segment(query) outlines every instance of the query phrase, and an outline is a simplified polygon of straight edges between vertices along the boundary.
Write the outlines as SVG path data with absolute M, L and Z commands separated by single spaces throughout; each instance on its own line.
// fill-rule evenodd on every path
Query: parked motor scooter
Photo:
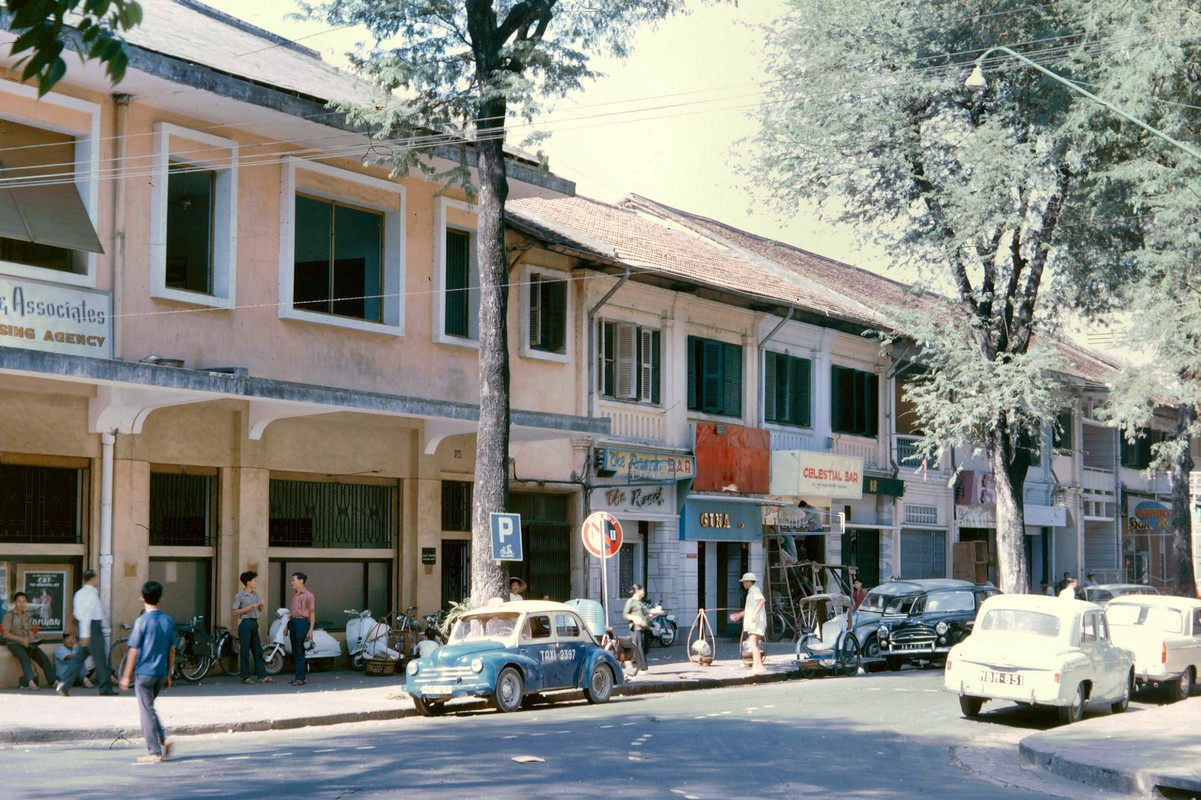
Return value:
M 655 639 L 661 647 L 670 647 L 677 638 L 677 626 L 674 614 L 668 612 L 657 604 L 651 611 L 648 643 L 650 638 Z
M 277 675 L 283 671 L 285 656 L 292 656 L 292 652 L 288 627 L 291 612 L 286 608 L 281 608 L 276 611 L 277 617 L 272 623 L 269 632 L 269 643 L 264 648 L 263 654 L 268 675 Z M 315 627 L 312 632 L 312 639 L 306 643 L 305 659 L 317 670 L 328 668 L 342 653 L 341 644 L 324 630 Z
M 399 661 L 401 654 L 388 646 L 390 628 L 386 622 L 375 620 L 369 610 L 357 611 L 353 609 L 343 610 L 350 618 L 347 623 L 346 632 L 346 643 L 352 669 L 359 671 L 365 670 L 367 660 L 373 658 L 387 658 Z

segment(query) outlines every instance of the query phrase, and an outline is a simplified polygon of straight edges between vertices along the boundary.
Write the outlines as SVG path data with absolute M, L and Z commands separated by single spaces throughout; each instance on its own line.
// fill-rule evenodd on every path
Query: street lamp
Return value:
M 980 92 L 985 90 L 987 86 L 982 66 L 985 59 L 993 53 L 1000 52 L 1012 57 L 1074 91 L 1092 100 L 1119 116 L 1137 125 L 1152 134 L 1201 161 L 1201 152 L 1171 137 L 1110 103 L 1091 93 L 1079 85 L 1046 68 L 1023 55 L 1005 46 L 995 46 L 986 50 L 976 59 L 974 69 L 963 85 L 971 91 Z

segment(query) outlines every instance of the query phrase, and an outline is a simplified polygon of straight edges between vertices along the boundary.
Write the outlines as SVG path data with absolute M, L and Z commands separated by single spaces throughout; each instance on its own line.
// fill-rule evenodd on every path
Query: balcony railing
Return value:
M 944 473 L 944 460 L 932 459 L 925 459 L 919 454 L 918 445 L 923 437 L 915 435 L 900 434 L 894 435 L 894 453 L 893 457 L 897 465 L 903 470 L 908 469 L 920 472 L 924 470 L 930 473 Z
M 659 409 L 646 408 L 607 407 L 599 409 L 599 415 L 611 419 L 611 434 L 615 437 L 660 443 L 665 443 L 665 412 Z
M 830 452 L 837 455 L 857 457 L 862 459 L 865 468 L 880 470 L 888 466 L 881 463 L 881 447 L 876 440 L 848 436 L 843 434 L 834 434 Z

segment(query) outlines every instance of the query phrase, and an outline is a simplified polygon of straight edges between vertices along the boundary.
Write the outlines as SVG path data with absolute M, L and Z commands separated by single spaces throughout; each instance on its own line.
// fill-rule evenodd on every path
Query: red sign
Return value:
M 706 422 L 696 424 L 694 453 L 696 458 L 696 475 L 693 488 L 699 491 L 722 491 L 753 494 L 770 494 L 770 432 L 763 429 L 727 424 Z
M 593 513 L 586 518 L 582 527 L 582 537 L 585 548 L 594 556 L 600 558 L 610 558 L 617 554 L 622 544 L 623 534 L 619 521 L 613 516 L 606 512 L 601 511 Z

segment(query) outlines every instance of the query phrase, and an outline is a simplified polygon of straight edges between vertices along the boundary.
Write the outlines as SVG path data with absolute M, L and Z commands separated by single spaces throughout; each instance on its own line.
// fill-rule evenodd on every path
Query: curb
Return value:
M 307 727 L 375 721 L 388 721 L 418 715 L 411 705 L 397 708 L 357 712 L 345 712 L 275 719 L 250 720 L 236 723 L 212 723 L 170 726 L 170 736 L 192 736 L 212 734 L 292 730 Z M 724 678 L 685 678 L 672 681 L 658 680 L 622 684 L 614 688 L 613 697 L 628 697 L 790 681 L 800 677 L 795 670 L 761 675 Z M 0 730 L 0 745 L 45 744 L 73 741 L 115 740 L 123 737 L 140 740 L 140 730 L 128 727 L 75 729 L 33 729 L 9 728 Z M 584 696 L 582 690 L 558 693 L 555 697 L 567 700 L 581 700 Z M 457 709 L 475 709 L 487 707 L 485 700 L 456 704 Z M 397 692 L 404 692 L 398 685 Z
M 1019 751 L 1023 759 L 1061 777 L 1100 788 L 1130 794 L 1149 795 L 1161 789 L 1166 789 L 1187 794 L 1191 797 L 1201 796 L 1201 778 L 1196 774 L 1161 772 L 1153 770 L 1133 770 L 1129 771 L 1078 761 L 1028 743 L 1030 737 L 1019 742 Z

